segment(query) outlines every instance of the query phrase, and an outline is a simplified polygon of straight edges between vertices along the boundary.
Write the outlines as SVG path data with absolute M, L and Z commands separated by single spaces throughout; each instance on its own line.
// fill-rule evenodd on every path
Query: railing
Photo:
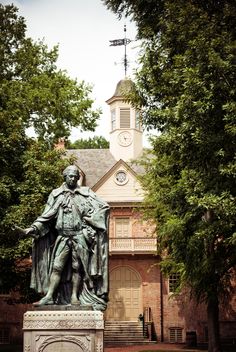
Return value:
M 133 252 L 146 253 L 155 252 L 156 250 L 156 246 L 157 242 L 156 238 L 133 237 L 132 238 L 114 237 L 116 238 L 110 238 L 109 241 L 109 251 L 118 253 L 118 252 L 122 253 L 127 252 Z
M 143 327 L 144 337 L 145 337 L 149 339 L 149 341 L 156 340 L 156 335 L 154 329 L 153 318 L 152 314 L 151 307 L 144 307 L 143 318 Z

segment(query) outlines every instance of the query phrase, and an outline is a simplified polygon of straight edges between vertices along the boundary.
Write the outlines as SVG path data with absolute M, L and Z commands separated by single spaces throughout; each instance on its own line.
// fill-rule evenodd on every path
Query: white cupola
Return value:
M 124 97 L 127 92 L 131 89 L 133 85 L 132 81 L 128 79 L 125 79 L 118 82 L 114 95 L 106 101 L 109 106 L 110 104 L 110 124 L 111 128 L 110 133 L 110 151 L 116 160 L 121 160 L 128 161 L 132 159 L 135 159 L 141 155 L 143 150 L 142 139 L 143 133 L 141 124 L 140 119 L 140 111 L 134 108 L 127 102 L 125 102 Z

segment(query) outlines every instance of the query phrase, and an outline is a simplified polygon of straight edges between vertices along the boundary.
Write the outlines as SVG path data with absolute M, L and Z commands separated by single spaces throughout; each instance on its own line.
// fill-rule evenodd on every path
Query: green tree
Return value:
M 41 41 L 34 43 L 30 38 L 26 38 L 25 34 L 26 26 L 23 18 L 17 16 L 17 9 L 12 5 L 0 6 L 0 27 L 2 35 L 0 39 L 0 48 L 1 68 L 0 72 L 1 84 L 1 120 L 16 120 L 21 122 L 22 128 L 34 127 L 39 140 L 47 140 L 54 142 L 61 137 L 67 137 L 70 135 L 71 127 L 79 127 L 85 130 L 89 130 L 94 131 L 99 113 L 91 109 L 93 101 L 89 97 L 92 88 L 83 82 L 79 83 L 75 80 L 70 79 L 65 72 L 57 69 L 56 62 L 58 55 L 58 48 L 54 47 L 52 50 L 48 50 L 47 46 Z
M 231 280 L 235 278 L 236 258 L 236 213 L 235 200 L 236 186 L 235 182 L 236 170 L 235 158 L 236 134 L 235 115 L 236 111 L 235 98 L 236 1 L 166 0 L 151 1 L 137 0 L 105 0 L 104 3 L 118 15 L 127 14 L 132 16 L 137 25 L 139 38 L 143 39 L 142 53 L 140 59 L 140 68 L 136 74 L 136 90 L 130 98 L 133 103 L 143 107 L 143 123 L 149 128 L 159 129 L 161 135 L 152 139 L 154 158 L 145 162 L 147 171 L 142 181 L 147 194 L 146 201 L 149 213 L 157 222 L 157 233 L 160 250 L 167 249 L 168 255 L 163 261 L 163 269 L 169 273 L 178 269 L 183 283 L 188 284 L 198 301 L 205 301 L 207 305 L 208 327 L 208 351 L 213 352 L 220 352 L 219 329 L 219 303 L 231 290 Z
M 54 143 L 61 137 L 67 139 L 70 133 L 71 127 L 78 127 L 82 130 L 94 131 L 99 112 L 92 110 L 91 87 L 82 82 L 80 83 L 68 77 L 66 72 L 57 69 L 56 63 L 58 55 L 58 47 L 49 50 L 42 41 L 34 42 L 26 36 L 26 27 L 24 18 L 18 16 L 18 9 L 12 5 L 0 5 L 0 151 L 0 229 L 0 276 L 7 266 L 14 268 L 15 259 L 24 257 L 29 255 L 30 239 L 22 239 L 18 242 L 18 236 L 12 229 L 12 225 L 28 226 L 42 208 L 50 191 L 61 183 L 61 171 L 70 161 L 62 157 L 60 152 L 53 150 Z M 34 128 L 37 135 L 37 141 L 27 137 L 26 131 L 29 127 Z M 15 282 L 9 275 L 5 275 L 8 279 L 8 285 L 14 286 Z
M 109 142 L 102 136 L 94 136 L 93 138 L 89 137 L 88 139 L 79 139 L 72 143 L 73 142 L 68 142 L 67 144 L 67 148 L 70 149 L 108 149 L 109 147 Z

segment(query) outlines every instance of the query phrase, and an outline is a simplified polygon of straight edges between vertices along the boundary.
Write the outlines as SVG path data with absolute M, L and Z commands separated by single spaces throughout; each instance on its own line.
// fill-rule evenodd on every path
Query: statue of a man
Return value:
M 34 304 L 37 305 L 63 304 L 90 305 L 96 310 L 105 310 L 108 299 L 108 221 L 109 205 L 97 197 L 93 191 L 87 187 L 80 187 L 77 182 L 80 177 L 79 171 L 76 166 L 72 165 L 66 168 L 63 173 L 65 182 L 57 189 L 53 190 L 49 196 L 45 209 L 42 214 L 35 221 L 30 228 L 26 229 L 26 233 L 34 237 L 32 255 L 32 263 L 31 286 L 38 292 L 46 294 L 40 301 Z

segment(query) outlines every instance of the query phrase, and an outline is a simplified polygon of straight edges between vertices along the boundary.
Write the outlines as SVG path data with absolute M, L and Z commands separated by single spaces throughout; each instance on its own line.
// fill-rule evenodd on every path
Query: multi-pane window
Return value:
M 120 128 L 130 128 L 130 108 L 120 108 Z
M 178 273 L 172 273 L 169 277 L 169 293 L 175 292 L 175 291 L 179 284 L 180 276 Z
M 116 218 L 115 221 L 115 236 L 118 237 L 130 237 L 130 219 L 128 218 Z
M 179 327 L 173 327 L 169 328 L 169 342 L 172 343 L 182 343 L 183 341 L 183 329 Z
M 116 113 L 114 108 L 111 112 L 111 130 L 114 130 L 116 127 Z
M 9 344 L 10 342 L 10 329 L 8 328 L 1 328 L 0 326 L 0 344 Z

